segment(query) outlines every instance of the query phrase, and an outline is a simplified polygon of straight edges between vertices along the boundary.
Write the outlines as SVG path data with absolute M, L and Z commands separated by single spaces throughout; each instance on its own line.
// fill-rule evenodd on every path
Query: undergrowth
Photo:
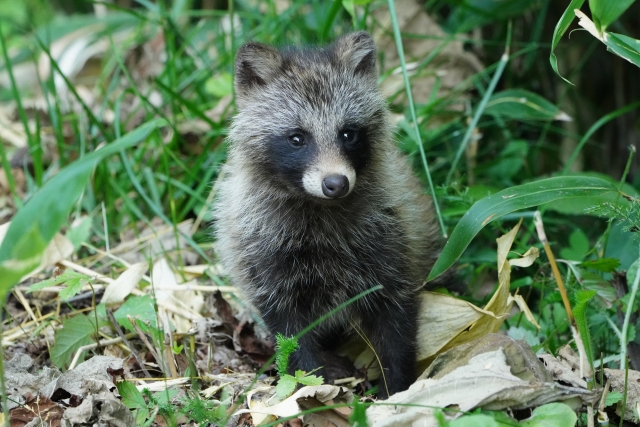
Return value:
M 0 181 L 0 223 L 11 221 L 17 210 L 44 200 L 20 234 L 24 259 L 33 261 L 32 252 L 47 245 L 38 233 L 46 233 L 50 241 L 61 226 L 78 256 L 113 279 L 132 264 L 110 250 L 125 242 L 167 226 L 174 247 L 186 247 L 199 263 L 216 264 L 209 227 L 211 207 L 226 156 L 225 136 L 233 110 L 233 61 L 238 47 L 249 39 L 277 45 L 327 43 L 348 31 L 366 29 L 380 38 L 381 85 L 385 88 L 397 126 L 398 145 L 407 153 L 427 192 L 433 192 L 439 203 L 443 233 L 449 235 L 470 207 L 490 194 L 553 176 L 601 178 L 620 192 L 559 199 L 540 207 L 550 241 L 556 252 L 581 335 L 586 339 L 589 362 L 595 366 L 625 367 L 630 348 L 640 349 L 637 288 L 637 266 L 640 223 L 637 194 L 640 180 L 633 151 L 607 141 L 639 142 L 637 107 L 637 67 L 605 51 L 598 40 L 579 33 L 570 40 L 555 41 L 553 29 L 569 5 L 548 0 L 496 2 L 429 0 L 423 8 L 445 31 L 422 35 L 412 27 L 399 27 L 405 45 L 396 45 L 392 26 L 383 24 L 387 1 L 312 1 L 216 2 L 214 9 L 192 1 L 119 3 L 72 2 L 64 7 L 44 1 L 15 2 L 0 0 L 0 127 L 11 130 L 0 134 L 0 156 L 5 179 Z M 172 377 L 172 365 L 163 360 L 166 348 L 188 360 L 180 374 L 196 378 L 194 341 L 183 337 L 169 344 L 157 319 L 157 301 L 148 295 L 133 295 L 117 310 L 95 304 L 95 291 L 85 307 L 74 303 L 85 285 L 102 285 L 92 277 L 69 270 L 32 288 L 66 285 L 57 297 L 57 315 L 31 334 L 35 337 L 48 327 L 57 330 L 47 362 L 66 369 L 80 347 L 99 341 L 101 327 L 121 326 L 123 336 L 141 329 L 150 336 L 159 358 L 157 376 Z M 511 288 L 525 297 L 542 329 L 538 330 L 521 314 L 506 320 L 504 328 L 508 335 L 525 340 L 536 350 L 555 353 L 574 338 L 546 258 L 540 258 L 532 269 L 513 272 Z M 176 404 L 169 392 L 142 391 L 122 380 L 117 386 L 125 404 L 136 411 L 137 425 L 150 425 L 157 414 L 169 425 L 178 425 L 180 415 L 200 425 L 222 423 L 229 418 L 237 398 L 227 386 L 211 401 L 194 392 Z M 496 271 L 493 241 L 523 215 L 525 232 L 515 242 L 514 252 L 524 253 L 531 244 L 540 248 L 531 219 L 535 208 L 528 207 L 480 229 L 454 268 L 469 290 L 462 296 L 481 307 L 490 298 Z M 321 385 L 323 378 L 304 372 L 287 375 L 287 359 L 296 348 L 295 338 L 276 337 L 279 398 L 289 396 L 298 385 Z M 619 34 L 629 27 L 640 6 L 636 1 L 624 16 L 607 24 Z M 594 66 L 615 68 L 620 78 L 591 81 Z M 563 75 L 577 86 L 568 85 L 549 68 L 549 48 L 553 47 Z M 119 139 L 123 145 L 101 159 L 90 157 L 97 149 Z M 351 423 L 365 426 L 365 405 L 356 400 Z M 209 271 L 204 281 L 222 288 L 230 286 L 223 274 Z M 176 272 L 189 263 L 182 251 L 166 258 Z M 4 304 L 4 327 L 10 328 L 12 314 Z M 65 206 L 55 213 L 47 202 L 53 199 Z M 66 181 L 46 185 L 73 168 Z M 405 80 L 416 94 L 406 102 Z M 396 59 L 398 46 L 404 48 L 407 58 Z M 73 52 L 78 51 L 95 49 L 88 58 Z M 640 360 L 630 360 L 630 367 L 640 371 Z M 431 53 L 413 55 L 426 46 Z M 8 296 L 11 304 L 19 298 L 15 293 Z M 404 82 L 393 82 L 404 71 Z M 147 287 L 153 280 L 142 278 Z

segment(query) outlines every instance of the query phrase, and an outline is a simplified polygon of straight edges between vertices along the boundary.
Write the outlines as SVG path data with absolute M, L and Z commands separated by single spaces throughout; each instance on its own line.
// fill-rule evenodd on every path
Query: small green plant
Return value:
M 276 389 L 276 393 L 279 398 L 283 399 L 292 394 L 298 384 L 309 386 L 320 385 L 324 382 L 323 378 L 312 374 L 312 372 L 307 373 L 301 370 L 297 370 L 293 376 L 287 373 L 290 355 L 298 348 L 298 342 L 297 338 L 293 337 L 288 338 L 278 333 L 276 336 L 276 345 L 277 349 L 276 360 L 276 368 L 280 377 Z
M 625 204 L 620 204 L 609 202 L 600 203 L 588 209 L 586 212 L 607 218 L 612 222 L 614 221 L 622 225 L 622 231 L 627 232 L 636 232 L 640 231 L 640 202 L 637 197 L 631 198 L 631 203 Z

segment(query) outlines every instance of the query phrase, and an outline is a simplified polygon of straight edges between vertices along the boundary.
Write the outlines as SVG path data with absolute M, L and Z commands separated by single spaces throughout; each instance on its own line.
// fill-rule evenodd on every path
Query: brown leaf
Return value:
M 44 397 L 38 396 L 27 401 L 23 406 L 15 408 L 10 411 L 10 427 L 23 427 L 37 417 L 44 421 L 46 421 L 50 427 L 60 427 L 64 409 L 54 402 Z
M 234 329 L 233 340 L 235 351 L 241 351 L 245 353 L 254 361 L 263 365 L 274 353 L 273 342 L 262 340 L 255 332 L 254 326 L 252 322 L 243 321 L 245 322 L 239 323 Z

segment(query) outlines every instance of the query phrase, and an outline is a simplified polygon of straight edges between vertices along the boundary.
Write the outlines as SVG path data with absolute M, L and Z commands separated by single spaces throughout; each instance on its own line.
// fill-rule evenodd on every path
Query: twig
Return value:
M 137 323 L 136 319 L 129 315 L 127 315 L 127 318 L 131 323 L 136 333 L 143 342 L 147 348 L 157 361 L 160 361 L 159 355 L 149 341 L 145 333 L 141 329 Z
M 583 340 L 579 333 L 566 290 L 553 253 L 548 242 L 541 217 L 540 212 L 536 211 L 534 214 L 534 223 L 539 238 L 545 250 L 555 278 L 570 324 L 570 328 L 576 344 L 579 355 L 580 365 L 580 376 L 586 379 L 588 389 L 591 390 L 593 386 L 593 372 L 592 367 L 588 360 Z M 588 427 L 594 427 L 593 404 L 588 404 Z
M 77 350 L 71 363 L 68 370 L 71 370 L 75 368 L 82 353 L 86 351 L 94 349 L 100 346 L 102 347 L 118 343 L 123 341 L 121 337 L 117 337 L 117 338 L 102 340 L 96 343 L 89 344 L 81 347 Z M 135 337 L 135 334 L 131 333 L 125 336 L 129 338 Z
M 151 377 L 151 374 L 147 370 L 142 360 L 137 352 L 130 343 L 127 339 L 122 330 L 120 326 L 117 322 L 114 315 L 112 310 L 107 307 L 106 312 L 111 322 L 119 336 L 125 344 L 129 349 L 141 368 L 146 377 Z
M 21 291 L 19 289 L 15 288 L 14 288 L 13 292 L 20 302 L 22 304 L 29 315 L 38 325 L 39 323 L 37 317 L 32 310 L 28 302 Z

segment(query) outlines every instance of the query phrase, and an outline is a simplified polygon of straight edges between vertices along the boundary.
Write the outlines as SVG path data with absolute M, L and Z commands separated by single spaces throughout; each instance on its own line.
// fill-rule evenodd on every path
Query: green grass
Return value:
M 90 14 L 67 16 L 46 1 L 0 3 L 0 71 L 8 85 L 0 87 L 0 107 L 10 108 L 14 122 L 22 131 L 31 163 L 23 168 L 28 180 L 24 188 L 18 188 L 10 162 L 17 148 L 0 138 L 0 166 L 7 177 L 8 195 L 14 208 L 25 208 L 15 217 L 13 236 L 25 236 L 31 251 L 39 251 L 60 227 L 66 232 L 74 220 L 88 215 L 91 225 L 86 243 L 78 250 L 79 257 L 95 257 L 98 249 L 110 251 L 129 233 L 138 234 L 144 226 L 159 223 L 172 227 L 175 240 L 183 238 L 202 263 L 216 263 L 209 223 L 210 206 L 226 155 L 225 135 L 234 110 L 231 82 L 235 52 L 247 39 L 278 45 L 328 43 L 347 31 L 366 29 L 394 41 L 389 49 L 401 48 L 397 17 L 384 29 L 376 11 L 387 8 L 387 1 L 355 2 L 353 17 L 344 6 L 348 1 L 295 0 L 283 11 L 273 2 L 228 1 L 225 9 L 196 9 L 191 1 L 140 3 L 134 10 L 106 4 L 109 14 L 103 21 Z M 618 118 L 638 119 L 638 100 L 623 97 L 613 103 L 590 89 L 594 85 L 609 93 L 638 87 L 632 78 L 638 70 L 585 37 L 559 41 L 569 24 L 564 20 L 555 34 L 551 31 L 568 5 L 556 6 L 550 1 L 510 1 L 508 6 L 494 10 L 495 2 L 429 0 L 425 7 L 447 32 L 440 36 L 404 33 L 404 55 L 396 65 L 389 62 L 390 51 L 380 51 L 382 85 L 392 77 L 395 66 L 403 73 L 405 87 L 390 95 L 390 109 L 398 116 L 397 138 L 429 192 L 437 198 L 442 232 L 447 235 L 476 201 L 515 185 L 534 186 L 533 182 L 558 174 L 567 175 L 572 165 L 615 184 L 624 175 L 623 193 L 634 197 L 640 177 L 623 171 L 624 161 L 601 162 L 623 156 L 609 144 L 613 135 L 630 135 L 629 139 L 638 143 L 638 126 L 623 128 Z M 549 204 L 544 209 L 546 231 L 556 255 L 576 262 L 561 265 L 572 302 L 584 291 L 596 291 L 595 296 L 581 305 L 581 322 L 588 323 L 594 360 L 609 357 L 611 367 L 625 362 L 626 350 L 620 330 L 635 334 L 631 313 L 637 312 L 637 280 L 629 283 L 634 295 L 616 296 L 610 282 L 612 270 L 594 268 L 588 261 L 611 258 L 620 260 L 618 271 L 627 270 L 638 257 L 637 235 L 624 228 L 627 219 L 637 216 L 637 205 L 617 197 L 617 209 L 599 210 L 606 217 L 617 217 L 612 224 L 586 213 L 584 208 L 596 208 L 606 201 L 595 196 Z M 506 321 L 505 330 L 522 335 L 541 349 L 555 352 L 572 337 L 544 256 L 531 268 L 513 274 L 543 330 L 537 332 L 521 315 Z M 494 239 L 519 219 L 519 212 L 476 231 L 457 267 L 460 278 L 474 291 L 495 276 Z M 521 90 L 543 97 L 555 109 L 569 112 L 574 122 L 567 124 L 509 106 L 490 103 L 506 91 Z M 53 75 L 70 63 L 59 56 L 61 38 L 68 36 L 104 52 L 79 76 L 62 77 Z M 451 82 L 442 72 L 453 45 L 471 54 L 485 67 Z M 91 153 L 133 133 L 141 138 L 125 150 L 112 152 L 93 168 Z M 428 97 L 405 98 L 403 93 L 422 76 L 432 77 L 433 89 Z M 521 253 L 538 242 L 532 221 L 526 219 L 515 247 Z M 42 217 L 36 231 L 27 232 L 37 221 L 39 200 L 59 202 L 58 216 L 49 221 Z M 590 81 L 594 64 L 621 68 L 624 78 Z M 33 256 L 29 250 L 15 251 L 16 239 L 3 245 L 0 262 Z M 425 57 L 413 58 L 410 43 L 436 40 L 437 48 Z M 578 87 L 568 86 L 549 65 L 549 50 L 555 48 L 552 60 L 564 61 L 561 71 Z M 617 33 L 624 32 L 635 5 L 608 27 Z M 55 71 L 25 80 L 25 67 L 37 64 Z M 178 223 L 197 219 L 201 222 L 193 237 L 178 230 Z M 488 300 L 487 293 L 469 292 L 468 298 L 480 306 Z M 145 123 L 158 119 L 157 129 L 143 138 Z M 205 405 L 189 408 L 203 416 L 216 409 Z M 528 99 L 535 110 L 544 104 L 532 96 Z M 32 107 L 33 98 L 43 99 L 41 111 Z M 41 6 L 36 14 L 28 14 L 34 3 Z M 14 284 L 0 281 L 4 293 Z M 215 276 L 212 281 L 224 285 L 226 278 Z M 530 218 L 532 209 L 520 213 Z M 640 345 L 640 336 L 630 339 Z M 617 310 L 625 314 L 621 323 Z

